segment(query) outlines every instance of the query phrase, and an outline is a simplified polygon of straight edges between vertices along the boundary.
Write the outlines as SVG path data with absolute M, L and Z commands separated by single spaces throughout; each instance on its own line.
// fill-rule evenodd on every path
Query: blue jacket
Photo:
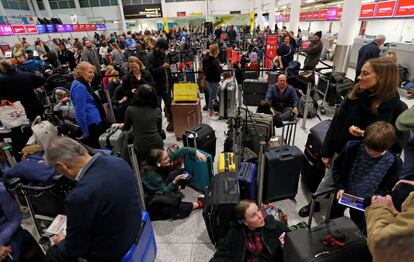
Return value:
M 84 258 L 91 262 L 120 261 L 121 257 L 128 251 L 137 236 L 141 223 L 141 213 L 136 179 L 132 170 L 126 162 L 120 158 L 111 156 L 96 155 L 83 169 L 80 180 L 70 193 L 65 200 L 65 207 L 67 218 L 67 236 L 59 245 L 65 256 Z
M 363 66 L 366 61 L 372 58 L 378 58 L 380 54 L 380 50 L 377 46 L 376 42 L 374 41 L 361 47 L 358 54 L 358 57 L 356 69 L 356 76 L 358 77 L 361 71 L 362 66 Z
M 21 221 L 21 216 L 20 209 L 14 198 L 10 194 L 6 189 L 3 183 L 0 182 L 0 246 L 6 246 L 12 238 L 14 234 L 19 228 Z
M 297 95 L 296 91 L 293 86 L 289 85 L 288 86 L 283 92 L 275 85 L 270 85 L 267 91 L 266 98 L 266 100 L 270 102 L 271 106 L 277 111 L 281 111 L 284 109 L 282 108 L 291 107 L 298 107 L 299 103 L 299 99 Z
M 125 42 L 126 44 L 127 49 L 129 47 L 135 47 L 136 45 L 136 41 L 132 38 L 127 38 Z
M 80 127 L 82 131 L 84 136 L 89 136 L 89 132 L 88 127 L 93 124 L 98 124 L 102 121 L 98 110 L 94 101 L 93 96 L 89 92 L 84 84 L 77 80 L 74 80 L 72 83 L 70 93 L 72 103 L 75 109 L 76 116 L 76 120 Z

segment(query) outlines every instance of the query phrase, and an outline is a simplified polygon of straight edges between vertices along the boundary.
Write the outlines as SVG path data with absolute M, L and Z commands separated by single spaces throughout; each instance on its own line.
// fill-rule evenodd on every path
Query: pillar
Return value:
M 333 71 L 346 73 L 348 69 L 350 58 L 352 46 L 355 38 L 358 34 L 358 22 L 362 0 L 355 0 L 351 1 L 344 1 L 343 6 L 343 10 L 340 27 L 341 29 L 338 34 L 337 44 L 334 59 Z
M 126 22 L 124 14 L 123 5 L 122 0 L 118 0 L 118 4 L 121 17 L 122 24 L 122 28 L 123 32 L 126 32 L 127 30 L 126 26 Z M 165 0 L 163 0 L 161 1 L 165 3 Z
M 26 0 L 28 6 L 31 14 L 31 16 L 37 16 L 37 15 L 34 10 L 34 9 L 30 0 Z
M 34 9 L 34 11 L 36 15 L 36 16 L 41 17 L 41 15 L 42 17 L 41 12 L 39 8 L 38 4 L 36 0 L 28 0 L 31 2 Z
M 49 19 L 53 17 L 53 13 L 50 7 L 50 5 L 48 0 L 42 0 L 44 6 L 47 14 L 47 16 Z
M 206 2 L 206 9 L 205 7 L 206 12 L 205 17 L 206 15 L 206 22 L 211 22 L 210 11 L 210 7 L 209 0 L 204 1 Z M 166 0 L 162 0 L 164 1 Z
M 292 0 L 291 5 L 290 18 L 290 22 L 288 27 L 287 28 L 288 31 L 293 31 L 296 36 L 299 26 L 300 13 L 301 5 L 301 0 Z
M 255 26 L 253 21 L 254 21 L 254 14 L 255 0 L 249 0 L 249 18 L 250 24 L 249 22 L 250 27 L 252 27 L 253 25 L 253 28 L 251 28 L 250 28 L 250 32 L 251 36 L 254 36 L 255 34 Z M 253 20 L 252 18 L 252 13 L 253 15 Z
M 77 16 L 81 16 L 82 14 L 81 6 L 80 5 L 79 0 L 74 0 L 75 7 Z
M 262 0 L 258 0 L 256 1 L 257 5 L 257 23 L 256 28 L 258 24 L 262 30 L 264 26 L 263 23 L 263 2 Z
M 269 26 L 273 33 L 275 27 L 276 21 L 276 2 L 277 1 L 273 0 L 270 2 L 269 17 Z
M 6 16 L 6 13 L 3 5 L 1 0 L 0 1 L 0 15 L 2 16 Z

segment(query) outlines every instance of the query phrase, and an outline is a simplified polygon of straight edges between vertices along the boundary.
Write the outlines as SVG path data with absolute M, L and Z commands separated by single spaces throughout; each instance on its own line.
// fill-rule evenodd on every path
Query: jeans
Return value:
M 404 148 L 404 159 L 403 166 L 401 171 L 400 178 L 403 178 L 408 179 L 406 178 L 413 179 L 414 177 L 414 145 L 409 145 Z
M 280 120 L 284 121 L 288 121 L 292 120 L 292 115 L 293 113 L 291 112 L 292 108 L 290 107 L 286 107 L 282 109 L 282 112 L 276 111 L 278 113 L 277 115 L 280 119 Z
M 337 152 L 336 154 L 335 152 L 331 160 L 331 162 L 329 168 L 326 168 L 325 173 L 325 174 L 318 187 L 316 191 L 316 192 L 320 192 L 327 189 L 332 186 L 334 182 L 333 180 L 332 171 L 332 167 L 334 162 L 338 156 Z M 319 196 L 323 198 L 325 196 Z
M 208 109 L 212 111 L 213 111 L 213 100 L 217 98 L 218 93 L 220 84 L 217 82 L 208 82 L 207 80 L 207 85 L 209 93 Z
M 172 118 L 171 105 L 172 100 L 171 96 L 171 92 L 169 88 L 168 90 L 164 90 L 163 92 L 159 92 L 158 95 L 159 99 L 158 100 L 158 106 L 162 111 L 161 104 L 161 99 L 162 101 L 163 99 L 166 110 L 166 116 L 169 122 Z

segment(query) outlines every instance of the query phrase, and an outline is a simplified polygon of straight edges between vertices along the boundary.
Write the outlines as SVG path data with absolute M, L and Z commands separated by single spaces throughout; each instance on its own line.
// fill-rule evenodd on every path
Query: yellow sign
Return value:
M 169 32 L 168 19 L 167 17 L 163 17 L 163 24 L 164 30 L 167 34 Z
M 213 27 L 216 27 L 220 26 L 225 23 L 231 19 L 232 19 L 232 16 L 223 16 L 221 17 L 217 17 L 217 18 L 213 23 Z
M 250 32 L 254 32 L 255 30 L 255 21 L 254 12 L 250 12 L 250 26 L 252 31 Z
M 197 101 L 198 97 L 198 84 L 196 83 L 175 83 L 173 89 L 173 98 L 174 102 L 195 101 Z
M 192 12 L 187 15 L 188 16 L 203 16 L 203 13 L 201 12 Z

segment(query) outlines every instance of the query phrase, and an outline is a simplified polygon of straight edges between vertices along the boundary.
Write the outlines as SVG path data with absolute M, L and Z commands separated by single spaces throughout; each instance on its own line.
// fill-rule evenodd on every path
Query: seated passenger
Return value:
M 270 215 L 263 217 L 262 212 L 256 204 L 250 200 L 241 200 L 236 206 L 234 210 L 234 215 L 237 222 L 232 224 L 224 239 L 221 240 L 215 253 L 210 262 L 215 262 L 220 261 L 224 262 L 229 261 L 233 262 L 256 261 L 283 261 L 283 253 L 282 249 L 284 241 L 284 233 L 290 230 L 282 222 L 276 221 L 274 217 Z
M 294 115 L 295 117 L 298 113 L 298 108 L 299 100 L 298 96 L 294 87 L 288 84 L 286 76 L 282 74 L 278 77 L 276 85 L 269 86 L 266 96 L 266 100 L 270 103 L 272 114 L 280 120 L 283 121 L 292 120 Z
M 364 133 L 364 140 L 353 141 L 349 141 L 334 162 L 332 173 L 334 181 L 334 185 L 337 189 L 336 199 L 339 200 L 345 192 L 346 193 L 369 200 L 375 194 L 384 195 L 391 190 L 398 179 L 402 161 L 388 150 L 396 143 L 395 129 L 391 124 L 379 121 L 373 123 L 367 127 Z M 350 217 L 364 234 L 366 230 L 365 218 L 363 212 L 355 209 L 350 209 Z M 338 204 L 335 202 L 332 207 L 332 218 L 343 216 L 344 211 L 346 207 Z
M 55 245 L 48 250 L 46 261 L 78 261 L 78 258 L 83 258 L 90 262 L 120 261 L 134 242 L 141 224 L 141 213 L 136 179 L 132 170 L 128 164 L 120 158 L 112 156 L 97 154 L 91 156 L 81 144 L 67 137 L 58 137 L 51 142 L 46 152 L 45 157 L 48 164 L 71 180 L 76 180 L 77 184 L 65 199 L 65 208 L 67 219 L 66 237 L 63 233 L 53 236 L 52 241 Z
M 152 220 L 167 219 L 178 219 L 188 217 L 193 210 L 203 207 L 203 202 L 200 198 L 196 201 L 192 203 L 188 202 L 182 202 L 183 195 L 178 190 L 178 182 L 187 178 L 182 174 L 178 175 L 178 172 L 171 172 L 172 161 L 176 160 L 187 155 L 193 154 L 199 159 L 205 162 L 207 161 L 207 157 L 194 148 L 185 147 L 173 152 L 168 152 L 164 150 L 157 149 L 153 149 L 144 164 L 142 175 L 142 181 L 145 193 L 145 197 L 150 215 Z

